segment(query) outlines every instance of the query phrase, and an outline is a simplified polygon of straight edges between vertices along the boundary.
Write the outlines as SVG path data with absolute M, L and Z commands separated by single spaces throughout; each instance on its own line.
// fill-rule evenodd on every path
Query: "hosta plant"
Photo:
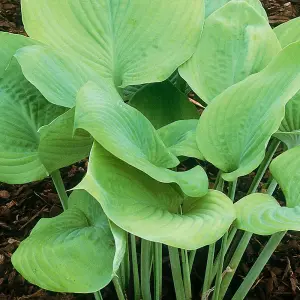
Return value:
M 51 176 L 65 211 L 58 217 L 40 220 L 12 257 L 13 266 L 30 282 L 50 291 L 81 293 L 94 293 L 97 300 L 102 298 L 100 290 L 113 280 L 119 300 L 125 299 L 128 290 L 133 290 L 133 300 L 159 300 L 162 296 L 162 249 L 167 245 L 177 300 L 192 299 L 190 275 L 197 249 L 208 246 L 207 266 L 203 276 L 202 299 L 223 299 L 252 234 L 272 235 L 263 252 L 232 299 L 244 299 L 258 275 L 287 230 L 300 230 L 299 174 L 300 118 L 300 19 L 295 19 L 272 30 L 265 12 L 258 0 L 206 1 L 202 0 L 153 1 L 127 0 L 22 0 L 22 16 L 28 37 L 1 32 L 0 89 L 0 181 L 12 184 L 22 184 Z M 89 162 L 87 175 L 67 196 L 59 170 L 88 156 Z M 235 195 L 239 178 L 256 171 L 247 196 L 237 201 Z M 267 193 L 256 193 L 269 163 L 272 176 Z M 286 207 L 281 207 L 272 195 L 278 183 L 286 198 Z M 204 167 L 210 164 L 220 170 L 214 183 L 208 177 Z M 288 150 L 271 163 L 277 148 Z M 140 262 L 137 253 L 137 241 L 141 243 Z M 151 284 L 152 272 L 154 284 L 153 294 Z M 233 241 L 239 246 L 234 249 L 231 245 Z M 191 100 L 191 89 L 196 94 Z M 241 239 L 238 230 L 244 231 Z

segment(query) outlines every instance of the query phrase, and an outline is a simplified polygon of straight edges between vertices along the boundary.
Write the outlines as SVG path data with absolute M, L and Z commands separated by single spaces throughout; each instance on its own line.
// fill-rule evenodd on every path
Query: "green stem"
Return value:
M 177 75 L 176 86 L 178 90 L 179 90 L 183 93 L 185 93 L 186 85 L 186 84 L 185 80 L 181 77 L 179 73 Z
M 158 243 L 154 243 L 154 287 L 155 287 L 154 292 L 154 299 L 156 300 L 160 300 L 162 296 L 162 244 Z
M 188 255 L 187 250 L 181 249 L 182 267 L 183 276 L 184 286 L 186 298 L 187 300 L 191 300 L 192 298 L 191 282 L 190 277 L 190 272 Z
M 223 299 L 231 282 L 239 264 L 253 234 L 249 232 L 244 232 L 243 236 L 236 249 L 229 264 L 229 266 L 231 270 L 231 272 L 226 273 L 223 279 L 221 286 L 220 295 L 220 299 Z M 275 190 L 277 186 L 277 182 L 273 179 L 268 188 L 267 193 L 271 196 Z
M 192 270 L 192 269 L 195 258 L 197 251 L 198 250 L 192 250 L 191 252 L 190 250 L 189 259 L 189 268 L 191 274 Z
M 126 299 L 123 292 L 122 287 L 119 280 L 117 276 L 114 276 L 112 280 L 117 294 L 119 300 L 126 300 Z
M 226 273 L 222 281 L 219 297 L 222 300 L 224 296 L 235 273 L 236 270 L 247 247 L 252 236 L 252 233 L 246 232 L 243 235 L 241 240 L 229 264 L 229 267 L 231 272 Z
M 94 293 L 95 300 L 103 300 L 102 296 L 100 292 L 101 291 L 98 291 Z
M 216 275 L 218 270 L 218 266 L 220 262 L 221 257 L 221 253 L 218 253 L 217 257 L 213 266 L 212 272 L 210 280 L 210 283 L 209 285 L 210 287 Z M 233 227 L 229 233 L 226 246 L 226 254 L 230 246 L 237 231 L 237 228 L 235 227 Z
M 139 274 L 138 263 L 136 245 L 136 239 L 134 235 L 130 234 L 131 253 L 132 261 L 133 276 L 134 290 L 134 300 L 140 300 L 141 297 L 139 296 L 141 295 L 140 288 Z
M 57 170 L 53 172 L 52 171 L 51 176 L 57 192 L 63 208 L 65 211 L 68 207 L 68 196 L 65 190 L 64 184 L 59 170 Z
M 249 195 L 250 194 L 256 192 L 257 188 L 258 188 L 259 184 L 263 177 L 275 153 L 280 143 L 280 141 L 275 138 L 271 141 L 265 156 L 261 164 L 260 165 L 249 189 L 247 194 Z
M 169 251 L 169 255 L 171 267 L 172 274 L 175 291 L 177 300 L 184 300 L 186 299 L 183 282 L 182 279 L 182 275 L 180 262 L 178 249 L 170 246 L 168 247 Z
M 219 298 L 220 289 L 221 285 L 223 272 L 225 255 L 228 247 L 228 239 L 229 235 L 228 230 L 224 235 L 222 239 L 222 241 L 218 264 L 217 263 L 218 269 L 216 279 L 215 287 L 213 296 L 213 300 L 218 300 Z M 237 180 L 234 181 L 229 183 L 229 187 L 228 194 L 229 198 L 234 202 L 235 195 L 237 184 Z
M 286 233 L 286 231 L 283 232 L 279 232 L 273 235 L 272 236 L 254 264 L 244 280 L 233 297 L 232 300 L 244 300 L 252 286 L 267 263 L 279 244 Z
M 129 241 L 129 237 L 127 232 L 126 245 L 126 250 L 124 258 L 125 276 L 125 292 L 128 288 L 130 283 L 130 272 L 131 274 L 130 265 L 130 258 Z
M 149 241 L 142 239 L 141 244 L 141 291 L 143 300 L 151 300 L 151 291 L 150 287 L 151 271 L 151 251 L 152 243 Z
M 51 177 L 55 187 L 60 200 L 63 208 L 65 211 L 68 207 L 68 196 L 66 192 L 64 184 L 59 170 L 56 170 L 51 173 Z M 100 292 L 101 291 L 98 291 L 94 293 L 94 296 L 96 300 L 102 300 L 102 296 Z
M 125 266 L 126 250 L 122 261 L 123 262 L 121 262 L 118 274 L 119 279 L 121 287 L 122 287 L 123 291 L 127 290 L 126 289 L 126 273 Z
M 219 298 L 220 288 L 222 280 L 222 276 L 224 264 L 224 260 L 226 252 L 226 247 L 228 235 L 228 232 L 226 232 L 223 237 L 222 240 L 221 248 L 220 253 L 220 258 L 218 266 L 218 270 L 217 272 L 215 286 L 213 296 L 213 300 L 218 300 Z
M 215 253 L 215 249 L 216 243 L 212 243 L 214 244 L 209 245 L 209 249 L 208 253 L 207 262 L 205 273 L 204 282 L 202 291 L 202 295 L 201 300 L 206 300 L 208 297 L 209 292 L 212 280 L 211 280 L 213 268 L 214 257 Z M 224 181 L 222 177 L 222 172 L 220 171 L 219 170 L 216 180 L 214 184 L 214 189 L 222 191 L 224 186 Z
M 205 300 L 208 299 L 208 295 L 210 287 L 211 282 L 210 277 L 211 279 L 213 263 L 215 251 L 215 243 L 210 245 L 209 244 L 209 249 L 208 253 L 206 269 L 205 273 L 205 277 L 203 287 L 203 289 L 202 293 L 201 300 Z

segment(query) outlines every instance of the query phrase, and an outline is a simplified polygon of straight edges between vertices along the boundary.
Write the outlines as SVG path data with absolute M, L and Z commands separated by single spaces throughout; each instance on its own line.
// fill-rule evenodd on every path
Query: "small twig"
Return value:
M 37 217 L 43 212 L 46 207 L 47 209 L 47 205 L 45 205 L 42 209 L 35 214 L 32 218 L 19 228 L 19 231 L 23 229 Z
M 195 105 L 201 108 L 205 109 L 205 107 L 195 100 L 190 98 L 189 97 L 189 101 Z

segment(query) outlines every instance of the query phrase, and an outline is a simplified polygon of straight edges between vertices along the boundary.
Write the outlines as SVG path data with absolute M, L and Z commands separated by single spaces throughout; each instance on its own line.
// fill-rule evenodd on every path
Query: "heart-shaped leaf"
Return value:
M 232 0 L 205 0 L 205 13 L 206 17 L 207 17 L 213 13 L 215 11 L 223 6 L 227 3 L 231 1 Z M 246 2 L 250 5 L 263 17 L 267 20 L 268 20 L 268 18 L 266 12 L 263 7 L 260 1 L 258 0 L 243 0 Z
M 196 131 L 198 120 L 181 120 L 172 123 L 161 128 L 157 131 L 160 137 L 164 143 L 173 154 L 178 157 L 181 156 L 192 157 L 204 160 L 203 156 L 200 152 L 196 142 Z
M 279 184 L 285 196 L 287 206 L 292 208 L 300 205 L 300 184 L 299 186 L 300 178 L 300 146 L 287 151 L 276 158 L 272 162 L 270 166 L 270 170 L 273 176 Z
M 284 108 L 286 104 L 298 91 L 300 84 L 300 43 L 293 43 L 282 50 L 270 64 L 262 71 L 249 77 L 243 81 L 229 88 L 220 95 L 216 97 L 212 103 L 206 108 L 200 119 L 197 131 L 197 141 L 199 149 L 205 158 L 224 172 L 223 177 L 225 180 L 232 181 L 239 177 L 247 174 L 254 170 L 260 163 L 264 156 L 266 146 L 271 136 L 277 131 L 284 116 Z
M 280 231 L 293 230 L 300 231 L 300 205 L 293 208 L 281 207 L 276 200 L 276 199 L 269 195 L 265 194 L 252 194 L 243 198 L 234 205 L 236 210 L 237 216 L 235 223 L 236 227 L 243 230 L 257 234 L 264 235 L 270 235 Z
M 12 257 L 12 262 L 15 268 L 30 282 L 48 290 L 59 292 L 66 292 L 85 293 L 94 292 L 104 287 L 110 282 L 116 271 L 116 267 L 118 267 L 125 252 L 126 238 L 126 234 L 113 223 L 112 228 L 100 205 L 94 198 L 84 191 L 74 191 L 69 200 L 69 209 L 57 217 L 49 219 L 41 219 L 32 231 L 29 237 L 22 242 Z
M 41 179 L 45 177 L 54 170 L 53 167 L 63 167 L 85 157 L 89 152 L 92 141 L 88 135 L 73 138 L 73 127 L 72 112 L 64 113 L 67 109 L 49 103 L 39 92 L 39 91 L 25 79 L 17 62 L 13 60 L 0 81 L 0 93 L 1 97 L 0 104 L 1 109 L 0 124 L 0 180 L 3 182 L 20 184 Z M 42 131 L 40 136 L 39 129 Z M 46 125 L 48 125 L 44 128 L 40 128 Z
M 204 17 L 204 0 L 190 0 L 188 4 L 185 0 L 174 1 L 170 0 L 166 1 L 155 0 L 146 2 L 138 0 L 125 1 L 105 0 L 90 0 L 86 1 L 76 0 L 56 1 L 41 0 L 37 1 L 31 0 L 22 0 L 22 11 L 25 28 L 30 37 L 61 51 L 74 58 L 74 63 L 81 61 L 95 70 L 104 78 L 112 80 L 116 86 L 124 86 L 165 80 L 173 73 L 175 69 L 190 57 L 194 51 L 201 33 Z
M 300 29 L 299 31 L 300 25 L 300 17 L 298 17 L 282 24 L 273 29 L 275 30 L 274 31 L 281 44 L 282 47 L 285 47 L 290 44 L 294 42 L 300 41 Z
M 185 172 L 176 172 L 166 169 L 175 167 L 179 164 L 179 160 L 169 151 L 150 122 L 144 115 L 134 108 L 124 103 L 114 87 L 110 86 L 104 82 L 101 86 L 91 82 L 85 85 L 80 91 L 77 98 L 75 117 L 75 128 L 81 128 L 89 132 L 94 138 L 98 142 L 108 151 L 120 159 L 142 171 L 158 181 L 166 183 L 174 182 L 178 184 L 187 195 L 197 197 L 203 196 L 207 193 L 208 185 L 208 179 L 203 169 L 199 166 Z
M 217 10 L 206 19 L 202 35 L 196 51 L 191 58 L 184 64 L 179 69 L 180 74 L 203 101 L 210 103 L 216 96 L 220 94 L 227 88 L 244 79 L 250 75 L 261 71 L 281 49 L 281 47 L 276 37 L 267 20 L 261 17 L 254 8 L 245 1 L 232 1 Z
M 200 198 L 184 198 L 172 184 L 164 184 L 155 180 L 138 170 L 118 159 L 96 143 L 93 147 L 87 175 L 77 188 L 86 190 L 96 198 L 109 218 L 119 226 L 129 232 L 146 239 L 185 249 L 195 249 L 212 243 L 219 239 L 227 230 L 235 218 L 235 214 L 232 201 L 225 195 L 220 192 L 211 190 L 204 196 Z
M 137 92 L 129 102 L 129 104 L 137 109 L 145 115 L 156 129 L 157 129 L 176 121 L 190 119 L 199 119 L 199 114 L 195 106 L 189 102 L 188 97 L 181 93 L 170 81 L 165 81 L 165 82 L 146 85 L 144 88 Z

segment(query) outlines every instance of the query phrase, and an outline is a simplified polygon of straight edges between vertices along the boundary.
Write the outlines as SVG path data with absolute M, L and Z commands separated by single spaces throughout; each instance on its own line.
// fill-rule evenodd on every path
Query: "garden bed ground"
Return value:
M 22 185 L 12 185 L 0 184 L 0 300 L 21 299 L 93 299 L 93 295 L 66 295 L 46 292 L 27 282 L 14 270 L 10 261 L 10 257 L 22 240 L 28 236 L 31 230 L 40 218 L 57 216 L 62 210 L 59 201 L 50 179 L 46 179 L 40 182 Z M 273 299 L 300 300 L 300 234 L 294 233 L 288 234 L 278 248 L 256 282 L 247 299 L 256 299 L 260 300 Z M 270 23 L 275 26 L 300 15 L 300 0 L 289 1 L 283 0 L 264 0 L 263 4 L 268 12 Z M 24 33 L 21 17 L 19 0 L 0 0 L 0 30 L 15 33 Z M 245 254 L 241 265 L 233 282 L 233 289 L 238 286 L 260 252 L 266 239 L 259 237 L 254 237 Z M 79 182 L 86 170 L 87 162 L 83 161 L 78 164 L 63 170 L 62 174 L 67 188 L 71 188 Z M 195 299 L 199 299 L 198 295 L 203 278 L 200 272 L 205 266 L 206 249 L 201 249 L 196 257 L 196 262 L 192 274 L 192 281 L 195 288 Z M 171 274 L 167 271 L 164 275 L 164 299 L 174 299 Z M 243 195 L 252 179 L 251 175 L 242 179 L 239 184 L 239 189 Z M 113 290 L 110 286 L 103 291 L 104 299 L 115 300 Z M 215 171 L 208 166 L 208 172 L 213 178 Z M 164 261 L 164 270 L 168 270 L 168 260 L 167 257 Z M 279 191 L 277 196 L 281 196 Z

